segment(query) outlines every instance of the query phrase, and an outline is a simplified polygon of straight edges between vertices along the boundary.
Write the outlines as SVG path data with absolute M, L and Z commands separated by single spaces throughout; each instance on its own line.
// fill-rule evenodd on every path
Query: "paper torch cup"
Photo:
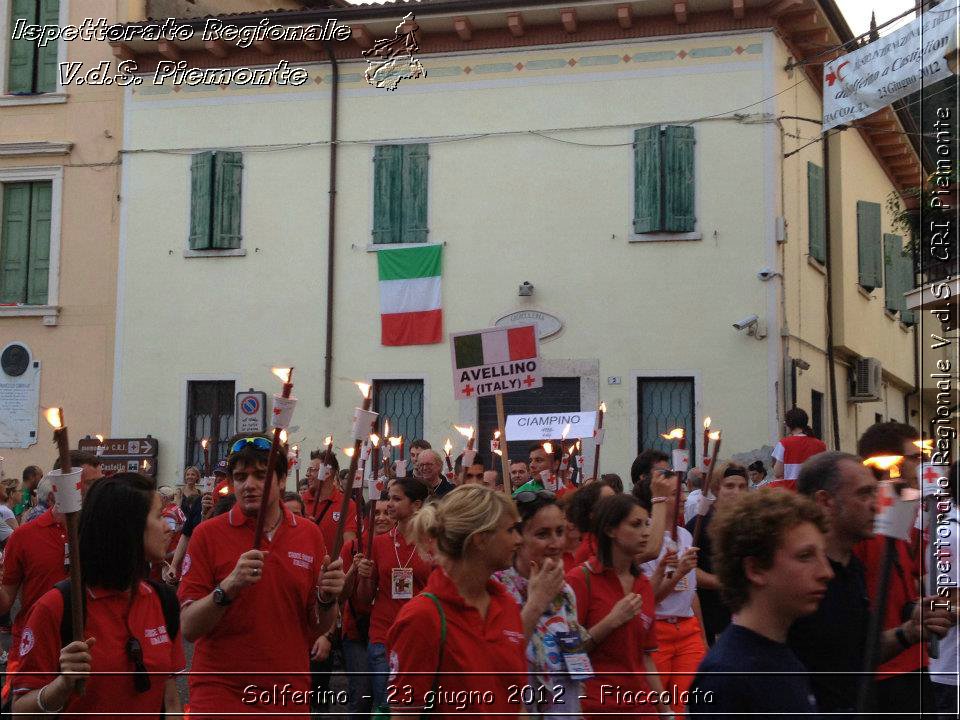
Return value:
M 881 481 L 879 485 L 877 502 L 879 511 L 875 518 L 874 528 L 875 534 L 907 541 L 911 539 L 911 532 L 915 522 L 920 494 L 918 490 L 907 488 L 898 493 L 892 481 Z
M 401 459 L 396 461 L 395 466 L 395 473 L 397 478 L 405 478 L 407 475 L 407 459 Z
M 689 469 L 689 455 L 687 450 L 674 449 L 672 452 L 672 466 L 674 470 L 685 472 Z
M 76 469 L 65 475 L 59 470 L 50 471 L 55 499 L 55 510 L 63 514 L 79 512 L 82 506 L 81 495 L 81 469 Z
M 603 444 L 604 434 L 605 432 L 605 428 L 597 428 L 594 433 L 594 442 L 597 447 Z
M 473 464 L 474 460 L 476 456 L 476 451 L 472 449 L 467 449 L 463 451 L 462 460 L 462 467 L 466 468 Z
M 559 481 L 559 477 L 554 475 L 548 469 L 540 472 L 541 481 L 545 489 L 555 493 L 558 489 Z
M 285 398 L 280 395 L 275 394 L 273 397 L 273 406 L 271 427 L 277 429 L 287 429 L 290 424 L 297 401 L 295 397 Z
M 215 477 L 203 477 L 198 483 L 198 488 L 201 494 L 205 494 L 212 493 L 215 488 Z
M 378 413 L 360 408 L 355 408 L 354 421 L 352 431 L 353 440 L 366 440 L 370 433 L 372 425 L 378 417 Z

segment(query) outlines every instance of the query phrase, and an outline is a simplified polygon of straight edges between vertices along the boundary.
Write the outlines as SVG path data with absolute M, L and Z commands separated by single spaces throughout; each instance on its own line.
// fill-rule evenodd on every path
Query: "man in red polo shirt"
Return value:
M 262 550 L 251 550 L 267 473 L 270 439 L 265 437 L 241 438 L 231 444 L 228 462 L 237 502 L 229 512 L 200 524 L 192 536 L 183 564 L 183 575 L 178 592 L 181 602 L 184 639 L 196 643 L 189 684 L 191 717 L 219 717 L 231 713 L 279 712 L 308 717 L 311 699 L 308 660 L 311 646 L 318 636 L 330 628 L 336 617 L 336 600 L 344 586 L 341 558 L 331 561 L 321 533 L 313 523 L 300 521 L 280 503 L 281 488 L 287 471 L 286 451 L 278 453 L 267 503 Z
M 333 549 L 343 502 L 343 493 L 338 485 L 339 464 L 334 453 L 326 451 L 313 451 L 310 455 L 310 462 L 306 472 L 309 486 L 301 495 L 305 508 L 305 517 L 314 519 L 321 531 L 327 547 Z M 355 539 L 357 531 L 357 511 L 355 503 L 351 498 L 349 502 L 344 535 L 345 545 Z
M 773 452 L 774 466 L 774 478 L 760 483 L 757 487 L 780 487 L 797 492 L 797 481 L 802 464 L 811 457 L 827 450 L 826 445 L 819 439 L 807 434 L 808 426 L 808 415 L 804 410 L 794 407 L 785 414 L 785 424 L 789 433 L 779 441 Z
M 3 691 L 4 701 L 9 698 L 10 679 L 18 668 L 20 640 L 23 623 L 34 604 L 59 581 L 67 577 L 69 566 L 66 532 L 62 515 L 54 511 L 54 495 L 51 491 L 46 498 L 40 498 L 51 508 L 34 520 L 16 529 L 9 539 L 5 548 L 2 586 L 0 584 L 0 613 L 7 612 L 20 594 L 20 608 L 13 624 L 6 679 Z M 91 483 L 102 476 L 99 459 L 95 455 L 79 451 L 70 451 L 71 467 L 81 468 L 81 490 L 84 494 Z

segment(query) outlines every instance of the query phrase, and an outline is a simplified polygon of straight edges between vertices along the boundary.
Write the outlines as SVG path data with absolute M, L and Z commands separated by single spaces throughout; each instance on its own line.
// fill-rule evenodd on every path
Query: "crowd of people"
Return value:
M 572 482 L 550 449 L 537 444 L 526 457 L 511 457 L 505 479 L 479 454 L 460 456 L 446 474 L 444 458 L 422 439 L 411 443 L 412 474 L 383 463 L 384 491 L 366 501 L 330 448 L 312 452 L 298 491 L 285 491 L 290 466 L 285 451 L 270 458 L 270 436 L 234 437 L 210 481 L 190 466 L 178 488 L 162 487 L 135 472 L 103 477 L 96 456 L 72 450 L 71 465 L 82 470 L 78 552 L 71 557 L 64 517 L 57 510 L 51 476 L 31 466 L 18 478 L 0 480 L 1 613 L 17 604 L 3 693 L 5 713 L 109 716 L 127 712 L 212 719 L 279 713 L 305 717 L 337 707 L 354 718 L 468 712 L 485 716 L 573 717 L 788 716 L 847 713 L 954 718 L 957 714 L 957 464 L 952 466 L 930 511 L 938 518 L 936 567 L 931 567 L 921 514 L 910 541 L 889 541 L 874 533 L 879 481 L 892 479 L 898 489 L 919 486 L 923 450 L 916 430 L 899 422 L 877 423 L 861 436 L 856 455 L 831 451 L 813 437 L 802 409 L 787 413 L 787 432 L 768 464 L 718 461 L 714 467 L 678 472 L 665 452 L 646 448 L 632 463 L 628 490 L 618 474 Z M 83 634 L 73 633 L 69 569 L 75 560 L 82 571 Z M 862 462 L 879 455 L 901 457 L 898 477 Z M 346 691 L 331 688 L 331 676 L 346 670 Z M 186 671 L 188 691 L 183 698 L 174 677 Z M 864 664 L 874 646 L 877 668 Z M 193 644 L 189 669 L 183 644 Z

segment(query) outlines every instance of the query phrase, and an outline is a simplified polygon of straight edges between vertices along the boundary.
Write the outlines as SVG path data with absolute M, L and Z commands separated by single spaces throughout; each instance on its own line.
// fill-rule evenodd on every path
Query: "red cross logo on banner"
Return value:
M 468 396 L 466 397 L 471 397 L 472 395 L 475 391 L 474 387 L 472 385 L 468 384 L 468 385 L 464 387 L 462 391 L 464 395 Z

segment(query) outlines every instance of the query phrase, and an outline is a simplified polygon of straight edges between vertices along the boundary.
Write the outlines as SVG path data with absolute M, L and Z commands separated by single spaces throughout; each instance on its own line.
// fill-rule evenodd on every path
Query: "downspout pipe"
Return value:
M 830 396 L 833 445 L 833 450 L 840 450 L 840 438 L 838 408 L 835 355 L 834 351 L 833 306 L 832 258 L 831 253 L 832 248 L 830 178 L 830 133 L 824 133 L 823 144 L 824 184 L 824 207 L 826 219 L 825 228 L 825 251 L 827 259 L 826 268 L 826 314 L 828 373 Z
M 332 86 L 330 120 L 330 146 L 327 247 L 327 268 L 326 329 L 324 364 L 324 406 L 328 408 L 332 405 L 332 370 L 333 354 L 335 253 L 336 209 L 338 142 L 339 70 L 332 43 L 326 40 L 324 47 L 329 58 L 332 75 Z

